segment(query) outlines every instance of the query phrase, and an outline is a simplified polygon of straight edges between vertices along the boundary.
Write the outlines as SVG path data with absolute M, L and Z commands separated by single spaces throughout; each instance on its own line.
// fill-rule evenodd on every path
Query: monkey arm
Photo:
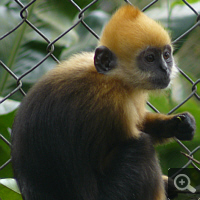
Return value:
M 184 140 L 190 140 L 193 138 L 196 127 L 195 121 L 194 117 L 190 114 L 189 113 L 185 113 L 174 115 L 167 115 L 147 112 L 142 125 L 141 131 L 146 132 L 144 133 L 150 134 L 154 141 L 154 143 L 160 143 L 165 142 L 167 138 L 176 137 L 177 139 Z

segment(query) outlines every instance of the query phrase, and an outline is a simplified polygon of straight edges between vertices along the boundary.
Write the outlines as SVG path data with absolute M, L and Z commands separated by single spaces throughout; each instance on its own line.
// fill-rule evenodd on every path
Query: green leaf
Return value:
M 7 185 L 5 186 L 1 184 L 0 185 L 0 199 L 3 200 L 22 200 L 22 199 L 21 195 L 17 192 L 15 192 L 18 190 L 14 188 L 17 188 L 16 185 L 15 181 L 9 181 L 5 184 Z M 10 186 L 13 185 L 12 187 L 15 187 L 11 189 Z M 2 180 L 1 178 L 0 181 Z M 13 190 L 17 190 L 15 191 Z
M 47 49 L 48 45 L 48 41 L 42 37 L 34 30 L 25 23 L 8 36 L 1 40 L 0 53 L 2 61 L 19 77 L 42 61 L 48 53 Z M 34 3 L 28 9 L 29 13 L 28 20 L 51 42 L 71 27 L 73 24 L 70 13 L 76 11 L 77 12 L 76 8 L 69 10 L 66 14 L 66 7 L 72 3 L 66 1 L 62 1 L 65 6 L 65 13 L 62 7 L 62 12 L 58 12 L 58 6 L 61 6 L 56 1 L 52 0 L 48 1 L 42 0 Z M 23 20 L 19 17 L 20 12 L 20 8 L 14 4 L 8 5 L 0 5 L 0 25 L 1 23 L 0 36 L 11 30 Z M 56 63 L 50 56 L 48 59 L 29 75 L 28 75 L 23 78 L 23 87 L 26 91 L 45 73 L 54 67 Z M 61 53 L 64 48 L 68 48 L 76 42 L 78 38 L 75 30 L 71 30 L 70 32 L 55 43 L 53 53 L 58 59 Z M 7 71 L 0 67 L 0 95 L 5 96 L 16 87 L 16 80 L 9 75 Z M 22 99 L 20 92 L 11 97 L 20 100 Z
M 184 5 L 186 4 L 182 1 L 178 0 L 174 0 L 171 5 L 172 8 L 177 5 Z M 193 4 L 199 2 L 199 0 L 187 0 L 188 3 Z
M 0 116 L 3 115 L 5 115 L 14 111 L 17 109 L 20 103 L 20 102 L 12 100 L 7 99 L 6 101 L 1 104 L 0 105 Z M 0 101 L 4 98 L 0 97 Z
M 9 130 L 12 126 L 15 114 L 18 107 L 20 103 L 20 102 L 15 101 L 11 100 L 7 100 L 1 104 L 0 105 L 0 133 L 5 137 L 8 139 L 10 138 L 10 132 Z M 1 97 L 0 100 L 2 99 Z
M 1 184 L 13 191 L 19 194 L 20 194 L 20 193 L 16 180 L 12 178 L 9 178 L 5 179 L 0 179 L 0 184 Z
M 19 106 L 19 102 L 14 101 L 10 100 L 6 100 L 4 103 L 0 104 L 0 133 L 9 143 L 10 139 L 11 133 L 10 133 L 17 107 Z M 0 166 L 10 159 L 10 147 L 6 142 L 1 139 L 0 140 Z M 12 169 L 10 164 L 0 171 L 0 177 L 11 177 L 12 175 Z

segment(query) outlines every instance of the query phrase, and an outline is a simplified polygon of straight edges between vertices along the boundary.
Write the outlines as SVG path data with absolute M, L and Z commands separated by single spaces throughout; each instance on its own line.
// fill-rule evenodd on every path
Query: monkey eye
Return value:
M 150 55 L 145 56 L 146 61 L 149 62 L 154 62 L 155 58 L 153 54 L 148 54 Z
M 170 55 L 171 54 L 167 51 L 168 52 L 164 52 L 163 56 L 165 60 L 169 59 Z

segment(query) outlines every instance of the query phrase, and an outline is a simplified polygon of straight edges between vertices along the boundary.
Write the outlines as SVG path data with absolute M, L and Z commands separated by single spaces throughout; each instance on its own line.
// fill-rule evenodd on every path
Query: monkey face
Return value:
M 163 47 L 165 48 L 149 47 L 148 47 L 144 50 L 138 55 L 136 60 L 137 64 L 136 65 L 139 69 L 142 76 L 143 77 L 142 82 L 143 87 L 150 90 L 155 89 L 161 89 L 165 88 L 169 85 L 171 78 L 172 71 L 174 67 L 174 62 L 172 54 L 172 49 L 170 45 L 167 45 Z

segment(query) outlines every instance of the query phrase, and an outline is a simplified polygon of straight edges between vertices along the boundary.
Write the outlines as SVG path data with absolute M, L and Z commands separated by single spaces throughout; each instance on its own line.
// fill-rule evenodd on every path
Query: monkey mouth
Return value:
M 162 77 L 153 78 L 152 77 L 150 81 L 153 87 L 153 89 L 162 89 L 167 88 L 168 84 L 169 86 L 170 80 L 171 82 L 170 76 L 166 76 L 164 77 L 160 76 Z

